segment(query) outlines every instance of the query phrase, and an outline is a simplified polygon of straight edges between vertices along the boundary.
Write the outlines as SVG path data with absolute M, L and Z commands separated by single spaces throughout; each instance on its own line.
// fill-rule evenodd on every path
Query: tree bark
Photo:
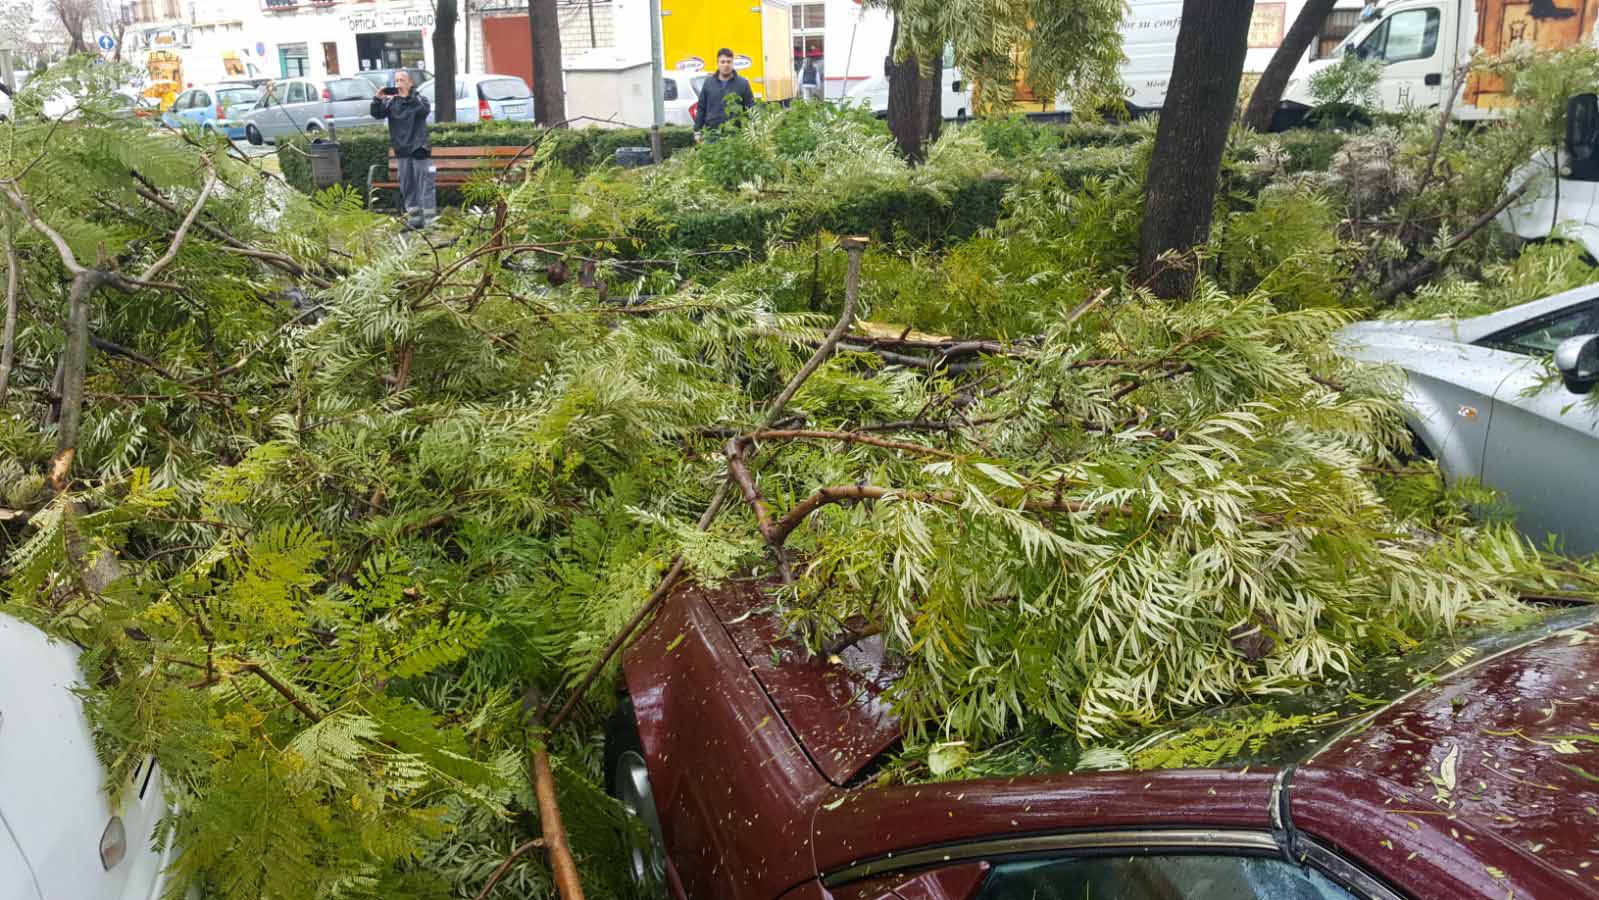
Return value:
M 434 79 L 433 115 L 436 123 L 456 122 L 456 106 L 452 99 L 455 95 L 458 66 L 454 34 L 457 21 L 457 0 L 436 0 L 435 23 L 432 38 L 435 64 Z
M 1169 91 L 1163 108 L 1147 176 L 1138 270 L 1140 280 L 1162 298 L 1184 298 L 1192 291 L 1198 263 L 1192 251 L 1208 239 L 1221 163 L 1235 106 L 1246 52 L 1253 0 L 1185 0 Z
M 562 63 L 562 49 L 556 0 L 529 0 L 528 6 L 531 32 L 533 85 L 535 119 L 540 125 L 553 126 L 562 123 L 567 119 L 565 104 Z
M 942 81 L 942 58 L 929 60 L 930 70 L 924 73 L 921 62 L 911 57 L 902 63 L 894 61 L 900 36 L 900 26 L 897 17 L 893 27 L 890 55 L 885 61 L 885 72 L 889 78 L 888 126 L 903 155 L 915 164 L 925 159 L 926 148 L 939 136 L 942 123 L 940 88 Z
M 1245 112 L 1243 121 L 1246 126 L 1258 132 L 1268 132 L 1290 77 L 1321 29 L 1337 0 L 1308 0 L 1273 55 L 1255 88 Z

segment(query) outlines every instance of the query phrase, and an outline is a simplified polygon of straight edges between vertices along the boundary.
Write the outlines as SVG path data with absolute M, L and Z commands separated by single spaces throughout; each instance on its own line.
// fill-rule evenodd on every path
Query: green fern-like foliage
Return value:
M 567 694 L 680 554 L 700 581 L 774 574 L 776 560 L 747 506 L 734 502 L 702 529 L 696 523 L 725 478 L 727 438 L 754 429 L 841 310 L 846 267 L 819 215 L 875 184 L 938 199 L 994 171 L 1011 187 L 994 224 L 967 242 L 882 241 L 865 254 L 858 319 L 845 343 L 792 397 L 782 428 L 876 435 L 891 446 L 813 437 L 763 437 L 749 448 L 752 479 L 777 516 L 829 485 L 881 487 L 878 500 L 824 505 L 794 530 L 785 549 L 799 577 L 770 598 L 801 638 L 820 648 L 854 622 L 875 625 L 906 671 L 890 695 L 907 726 L 906 758 L 992 771 L 1019 736 L 1121 747 L 1198 709 L 1322 682 L 1425 637 L 1518 615 L 1520 591 L 1592 595 L 1597 575 L 1469 512 L 1482 496 L 1395 456 L 1406 444 L 1395 375 L 1339 360 L 1331 337 L 1358 313 L 1334 302 L 1351 282 L 1337 234 L 1319 234 L 1328 259 L 1297 256 L 1272 227 L 1311 237 L 1332 226 L 1340 199 L 1297 182 L 1231 203 L 1212 278 L 1186 303 L 1159 302 L 1129 279 L 1148 129 L 1134 129 L 1112 172 L 1084 179 L 1055 141 L 1004 158 L 974 132 L 950 129 L 916 170 L 894 157 L 881 127 L 852 112 L 759 110 L 726 148 L 765 160 L 761 182 L 719 185 L 714 155 L 687 153 L 650 172 L 565 173 L 542 148 L 527 169 L 477 183 L 432 238 L 406 234 L 341 192 L 301 198 L 216 144 L 146 134 L 93 112 L 59 125 L 24 116 L 0 129 L 0 182 L 16 181 L 37 217 L 0 201 L 0 224 L 18 249 L 25 296 L 10 397 L 0 411 L 0 607 L 84 648 L 85 702 L 111 786 L 154 755 L 175 806 L 163 833 L 177 846 L 173 888 L 238 899 L 475 897 L 504 859 L 538 832 L 524 706 Z M 549 745 L 568 827 L 591 897 L 626 897 L 620 809 L 601 794 L 599 731 L 619 683 L 613 661 Z M 85 264 L 135 274 L 162 257 L 211 172 L 219 184 L 156 286 L 94 293 L 82 436 L 65 491 L 46 487 L 58 433 L 52 407 L 70 274 L 44 224 Z M 771 212 L 773 192 L 789 198 L 764 247 L 703 247 L 673 230 L 690 214 Z M 1148 752 L 1147 764 L 1200 763 L 1285 722 L 1257 722 Z M 539 854 L 523 855 L 492 896 L 549 896 L 551 884 Z M 884 347 L 940 337 L 984 339 L 983 351 L 924 358 Z

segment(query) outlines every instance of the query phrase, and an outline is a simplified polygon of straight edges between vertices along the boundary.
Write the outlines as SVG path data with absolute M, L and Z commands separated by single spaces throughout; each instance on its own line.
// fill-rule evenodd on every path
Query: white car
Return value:
M 972 97 L 970 87 L 963 79 L 959 67 L 946 66 L 942 69 L 943 81 L 941 93 L 942 117 L 947 120 L 961 119 L 972 115 Z M 854 85 L 846 94 L 845 102 L 865 105 L 879 116 L 887 116 L 889 89 L 889 77 L 880 74 Z
M 663 73 L 662 89 L 665 109 L 665 124 L 692 127 L 696 104 L 701 87 L 710 73 L 703 71 L 682 71 L 668 70 Z
M 83 687 L 76 648 L 52 640 L 33 626 L 0 614 L 0 900 L 156 900 L 163 895 L 172 849 L 161 851 L 151 848 L 155 826 L 167 809 L 156 761 L 146 759 L 123 788 L 115 806 L 106 795 L 104 771 L 97 757 L 88 722 L 74 689 Z
M 12 90 L 11 86 L 7 85 L 3 82 L 0 82 L 0 121 L 8 120 L 12 115 L 13 109 Z

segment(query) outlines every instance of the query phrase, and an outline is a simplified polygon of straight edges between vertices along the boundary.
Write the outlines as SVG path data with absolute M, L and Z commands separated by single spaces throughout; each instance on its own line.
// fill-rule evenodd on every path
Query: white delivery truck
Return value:
M 1385 4 L 1347 36 L 1330 58 L 1303 62 L 1290 79 L 1274 125 L 1278 129 L 1298 124 L 1316 103 L 1311 93 L 1311 79 L 1349 55 L 1381 65 L 1382 69 L 1374 103 L 1380 110 L 1395 112 L 1441 108 L 1457 74 L 1476 52 L 1494 56 L 1525 45 L 1548 49 L 1565 48 L 1593 38 L 1595 21 L 1599 19 L 1599 0 L 1398 0 Z M 1460 86 L 1451 114 L 1465 120 L 1492 118 L 1508 102 L 1501 79 L 1481 73 L 1471 73 Z
M 1129 111 L 1136 115 L 1157 111 L 1163 106 L 1174 64 L 1176 43 L 1182 15 L 1182 0 L 1128 0 L 1121 30 L 1125 60 L 1119 71 Z M 952 53 L 945 52 L 941 101 L 944 119 L 959 119 L 974 115 L 972 86 L 953 65 Z M 1041 119 L 1054 119 L 1069 116 L 1071 107 L 1064 92 L 1054 98 L 1034 98 L 1023 84 L 1017 84 L 1017 102 L 1010 109 L 994 111 L 999 114 L 1018 113 Z M 847 92 L 847 101 L 868 106 L 880 116 L 887 114 L 888 80 L 885 74 L 879 74 L 856 85 Z

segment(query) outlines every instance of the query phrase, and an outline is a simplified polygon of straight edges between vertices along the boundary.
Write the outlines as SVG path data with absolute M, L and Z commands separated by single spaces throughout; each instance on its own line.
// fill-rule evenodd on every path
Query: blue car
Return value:
M 223 134 L 234 140 L 245 138 L 245 124 L 241 118 L 256 102 L 259 92 L 258 88 L 246 82 L 224 82 L 189 89 L 180 94 L 162 117 L 163 124 L 175 129 L 197 127 L 206 132 Z

